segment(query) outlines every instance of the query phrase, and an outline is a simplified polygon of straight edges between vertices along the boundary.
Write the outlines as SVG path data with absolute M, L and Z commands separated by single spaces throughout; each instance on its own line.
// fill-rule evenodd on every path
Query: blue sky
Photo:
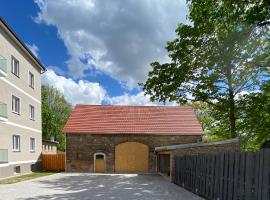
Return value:
M 136 83 L 145 81 L 152 61 L 165 62 L 169 60 L 165 47 L 167 41 L 175 38 L 175 29 L 178 22 L 186 22 L 186 15 L 187 9 L 184 1 L 174 0 L 139 0 L 135 1 L 131 0 L 122 1 L 118 0 L 113 1 L 107 0 L 39 0 L 33 1 L 1 0 L 0 14 L 20 37 L 38 57 L 48 70 L 42 77 L 43 84 L 52 85 L 61 91 L 69 102 L 74 105 L 78 103 L 97 104 L 149 105 L 157 104 L 149 101 L 149 97 L 144 95 Z

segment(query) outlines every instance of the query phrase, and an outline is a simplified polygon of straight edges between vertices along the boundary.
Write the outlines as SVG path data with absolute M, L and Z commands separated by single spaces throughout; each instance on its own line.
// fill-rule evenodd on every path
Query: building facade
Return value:
M 84 105 L 77 105 L 74 110 L 65 126 L 64 131 L 66 135 L 66 171 L 71 172 L 87 172 L 110 173 L 149 173 L 157 172 L 157 155 L 154 148 L 161 146 L 192 143 L 200 141 L 202 136 L 202 129 L 192 109 L 186 106 L 169 107 L 163 106 L 106 106 Z
M 59 143 L 53 140 L 42 140 L 42 154 L 56 154 L 58 153 L 57 148 L 57 146 Z
M 40 62 L 19 38 L 3 19 L 0 17 L 0 178 L 8 177 L 17 174 L 30 172 L 38 167 L 40 156 L 42 149 L 42 138 L 41 115 L 41 74 L 46 70 Z

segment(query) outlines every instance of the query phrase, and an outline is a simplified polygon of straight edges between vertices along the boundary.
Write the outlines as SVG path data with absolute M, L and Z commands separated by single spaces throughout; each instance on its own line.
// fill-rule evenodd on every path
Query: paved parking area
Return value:
M 84 200 L 160 200 L 201 200 L 201 198 L 169 182 L 169 181 L 158 175 L 137 175 L 133 174 L 119 175 L 102 175 L 78 173 L 61 173 L 57 174 L 32 180 L 9 185 L 0 185 L 0 199 L 7 200 L 46 200 L 50 199 L 71 200 L 79 199 Z

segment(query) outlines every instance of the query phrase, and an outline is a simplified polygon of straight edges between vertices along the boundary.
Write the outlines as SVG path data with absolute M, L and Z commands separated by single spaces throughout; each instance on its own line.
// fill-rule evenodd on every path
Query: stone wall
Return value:
M 114 153 L 116 145 L 125 142 L 137 142 L 145 144 L 149 147 L 149 172 L 156 172 L 156 155 L 154 151 L 156 147 L 161 146 L 181 144 L 193 143 L 201 139 L 201 136 L 170 136 L 148 135 L 139 135 L 135 134 L 131 135 L 113 135 L 109 134 L 105 135 L 97 134 L 71 133 L 66 135 L 66 171 L 71 172 L 94 172 L 94 153 L 105 153 L 106 157 L 106 172 L 114 173 Z

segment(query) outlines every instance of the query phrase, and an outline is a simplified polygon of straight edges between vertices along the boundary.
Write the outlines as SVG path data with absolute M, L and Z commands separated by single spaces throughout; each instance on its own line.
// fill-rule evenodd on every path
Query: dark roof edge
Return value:
M 220 145 L 234 143 L 238 143 L 240 141 L 239 138 L 233 138 L 235 139 L 230 139 L 221 141 L 206 143 L 198 143 L 182 144 L 169 146 L 165 146 L 157 147 L 155 149 L 156 152 L 163 151 L 169 151 L 178 149 L 189 148 L 195 147 L 208 146 Z
M 3 18 L 3 17 L 0 16 L 0 20 L 10 32 L 17 40 L 25 49 L 30 55 L 38 64 L 40 68 L 44 71 L 46 71 L 46 68 L 44 66 L 39 60 L 31 51 L 24 43 L 8 24 Z

